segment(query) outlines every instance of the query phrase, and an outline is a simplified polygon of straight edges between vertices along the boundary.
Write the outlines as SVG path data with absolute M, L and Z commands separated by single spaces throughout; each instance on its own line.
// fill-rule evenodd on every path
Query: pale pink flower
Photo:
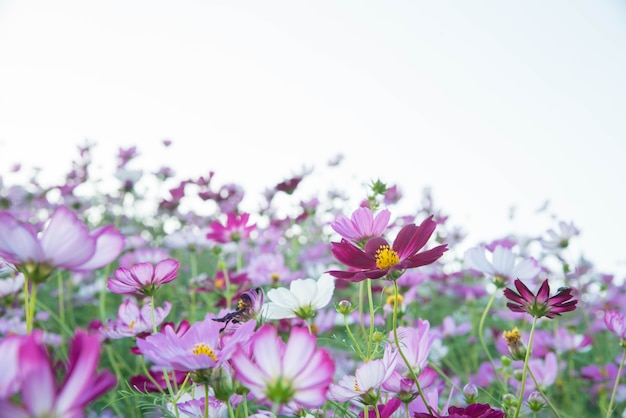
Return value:
M 57 209 L 40 233 L 31 225 L 17 220 L 9 212 L 0 212 L 0 257 L 12 264 L 30 280 L 38 283 L 45 281 L 55 269 L 63 269 L 73 271 L 94 270 L 105 266 L 117 258 L 124 246 L 124 237 L 111 225 L 98 228 L 91 231 L 77 217 L 75 213 L 62 206 Z
M 129 268 L 121 267 L 115 270 L 114 277 L 108 279 L 107 286 L 112 292 L 120 294 L 131 294 L 141 296 L 143 295 L 148 296 L 152 295 L 160 286 L 173 280 L 177 277 L 177 270 L 179 266 L 179 262 L 172 259 L 165 259 L 157 263 L 156 266 L 149 262 L 137 264 Z
M 317 341 L 315 336 L 311 335 L 306 328 L 296 327 L 291 330 L 289 341 L 285 344 L 277 335 L 276 328 L 266 323 L 256 333 L 251 340 L 250 347 L 250 356 L 243 348 L 239 348 L 232 356 L 231 363 L 237 377 L 258 399 L 282 406 L 312 408 L 320 407 L 327 401 L 326 393 L 333 378 L 335 368 L 333 360 L 327 351 L 316 347 Z
M 342 216 L 330 225 L 341 237 L 346 239 L 355 243 L 363 242 L 370 238 L 382 236 L 388 226 L 391 213 L 385 209 L 381 211 L 374 217 L 371 209 L 365 207 L 361 207 L 354 211 L 350 220 L 346 217 Z

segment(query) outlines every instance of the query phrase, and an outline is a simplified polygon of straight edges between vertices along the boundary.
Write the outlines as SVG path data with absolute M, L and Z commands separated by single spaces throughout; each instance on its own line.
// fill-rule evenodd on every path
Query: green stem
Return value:
M 359 284 L 359 318 L 361 329 L 362 335 L 365 336 L 366 332 L 364 320 L 364 303 L 365 283 L 366 282 L 362 281 Z
M 624 364 L 626 360 L 626 346 L 624 346 L 624 340 L 622 340 L 623 353 L 619 368 L 613 388 L 612 393 L 607 411 L 606 417 L 608 418 L 611 416 L 615 399 L 617 392 L 619 382 L 622 372 Z
M 394 337 L 395 344 L 410 373 L 410 374 L 416 385 L 419 394 L 423 402 L 427 409 L 429 414 L 433 415 L 433 412 L 422 390 L 417 376 L 414 371 L 412 366 L 406 357 L 401 348 L 397 331 L 397 308 L 399 296 L 399 291 L 398 287 L 397 280 L 393 280 L 394 286 L 394 303 L 392 321 L 392 326 Z
M 26 333 L 29 334 L 33 329 L 33 324 L 35 320 L 35 304 L 37 301 L 37 283 L 33 283 L 33 286 L 31 287 L 30 294 L 30 302 L 29 300 L 30 305 L 27 310 L 29 310 L 28 315 L 30 319 L 30 328 L 29 330 L 27 326 Z
M 204 415 L 205 418 L 209 418 L 209 386 L 206 382 L 204 385 L 204 397 L 205 395 L 204 406 L 205 406 Z
M 196 294 L 195 289 L 190 286 L 189 292 L 190 294 L 190 319 L 191 323 L 195 323 L 196 309 Z M 193 250 L 190 257 L 190 264 L 191 278 L 194 279 L 197 277 L 197 263 L 196 254 Z
M 228 269 L 226 263 L 222 260 L 220 261 L 222 269 L 222 271 L 224 276 L 225 286 L 225 292 L 226 306 L 230 308 L 232 301 L 232 296 L 231 292 L 230 279 Z
M 29 334 L 32 330 L 32 324 L 33 320 L 30 316 L 29 291 L 29 281 L 28 277 L 24 274 L 24 285 L 23 289 L 24 297 L 24 309 L 26 325 L 26 333 Z
M 344 324 L 348 335 L 352 341 L 355 348 L 358 354 L 362 361 L 366 360 L 365 359 L 364 355 L 359 345 L 350 329 L 350 328 L 347 322 L 347 315 L 343 315 Z
M 495 363 L 484 340 L 484 327 L 486 319 L 491 308 L 494 302 L 496 295 L 495 291 L 491 296 L 482 314 L 479 324 L 478 334 L 479 340 L 484 351 L 485 352 L 494 372 L 494 374 L 499 383 L 506 392 L 506 388 L 499 375 L 497 371 Z
M 522 406 L 524 397 L 526 378 L 527 377 L 528 365 L 532 350 L 532 343 L 536 325 L 538 318 L 534 317 L 530 333 L 529 340 L 525 357 L 524 362 L 521 385 L 517 408 L 515 413 L 514 418 L 518 418 L 521 411 Z
M 58 294 L 58 300 L 59 316 L 60 322 L 65 323 L 65 316 L 64 293 L 64 288 L 63 283 L 62 276 L 61 272 L 58 272 L 57 276 Z
M 229 418 L 235 418 L 234 411 L 231 403 L 229 398 L 226 403 L 227 405 L 227 407 Z
M 368 299 L 370 314 L 370 325 L 368 342 L 367 349 L 367 360 L 370 360 L 372 356 L 371 347 L 372 349 L 373 338 L 375 327 L 375 314 L 374 310 L 372 290 L 371 279 L 366 279 L 367 283 L 367 287 Z
M 157 334 L 156 333 L 158 332 L 156 323 L 155 310 L 154 306 L 155 300 L 153 295 L 150 295 L 151 316 L 152 327 L 153 333 Z
M 546 403 L 553 413 L 557 418 L 561 418 L 557 410 L 543 391 L 540 386 L 532 371 L 532 370 L 529 366 L 528 371 L 528 372 L 532 379 L 535 385 L 536 390 L 540 393 Z

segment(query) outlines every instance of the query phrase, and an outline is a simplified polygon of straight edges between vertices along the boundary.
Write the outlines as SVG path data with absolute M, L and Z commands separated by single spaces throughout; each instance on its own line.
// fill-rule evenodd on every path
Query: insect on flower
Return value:
M 213 321 L 224 323 L 224 327 L 220 331 L 220 333 L 226 329 L 229 323 L 238 324 L 255 318 L 258 313 L 260 312 L 263 305 L 264 297 L 264 293 L 262 287 L 257 287 L 243 293 L 238 302 L 237 303 L 237 308 L 235 311 L 231 312 L 220 318 L 213 318 Z

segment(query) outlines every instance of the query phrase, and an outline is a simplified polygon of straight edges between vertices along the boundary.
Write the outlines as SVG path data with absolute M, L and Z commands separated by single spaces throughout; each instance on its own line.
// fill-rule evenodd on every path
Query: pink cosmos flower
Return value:
M 440 258 L 447 249 L 448 245 L 444 244 L 422 252 L 417 252 L 425 246 L 435 229 L 436 225 L 431 216 L 418 225 L 412 224 L 405 225 L 399 232 L 391 246 L 383 237 L 375 237 L 367 241 L 364 251 L 344 239 L 339 243 L 335 242 L 331 243 L 331 250 L 336 259 L 342 263 L 352 268 L 350 271 L 329 271 L 328 273 L 337 278 L 357 282 L 368 278 L 377 279 L 389 274 L 398 274 L 407 269 L 431 264 Z
M 134 300 L 130 299 L 126 299 L 118 308 L 118 317 L 114 320 L 107 320 L 106 325 L 100 328 L 100 332 L 106 337 L 112 339 L 118 339 L 137 336 L 142 334 L 151 332 L 153 328 L 152 308 L 149 302 L 145 304 L 140 309 Z M 156 307 L 154 310 L 154 323 L 159 326 L 171 310 L 171 304 L 165 301 L 163 307 Z
M 94 270 L 105 266 L 118 257 L 124 246 L 124 237 L 112 226 L 104 226 L 91 231 L 77 218 L 76 214 L 65 207 L 61 206 L 55 212 L 43 228 L 40 234 L 32 225 L 18 221 L 9 212 L 0 212 L 0 257 L 12 264 L 29 279 L 37 283 L 45 281 L 56 268 L 74 271 Z
M 326 393 L 332 380 L 335 369 L 333 360 L 327 351 L 323 349 L 316 349 L 316 338 L 305 328 L 296 327 L 292 329 L 289 339 L 286 344 L 278 338 L 276 328 L 266 323 L 256 333 L 251 340 L 250 347 L 250 355 L 241 347 L 232 355 L 231 364 L 235 372 L 235 376 L 260 400 L 266 400 L 275 405 L 280 405 L 292 407 L 318 408 L 326 402 Z
M 547 278 L 542 284 L 536 295 L 532 293 L 524 283 L 519 279 L 514 282 L 519 294 L 508 288 L 504 290 L 505 297 L 511 301 L 507 305 L 511 311 L 518 312 L 525 312 L 535 317 L 540 318 L 544 316 L 551 319 L 564 312 L 575 310 L 578 300 L 571 300 L 573 297 L 571 288 L 561 288 L 556 295 L 550 297 L 550 289 Z
M 218 221 L 211 222 L 210 227 L 211 231 L 206 236 L 207 238 L 220 243 L 238 242 L 249 237 L 251 233 L 255 228 L 257 224 L 247 225 L 250 216 L 247 212 L 240 215 L 233 213 L 228 213 L 225 227 Z
M 100 351 L 100 342 L 98 336 L 91 336 L 79 329 L 71 340 L 69 357 L 62 385 L 58 385 L 52 362 L 41 342 L 41 332 L 36 332 L 27 336 L 11 337 L 19 340 L 19 349 L 13 350 L 14 358 L 5 360 L 17 364 L 17 386 L 13 385 L 12 389 L 19 393 L 21 404 L 14 404 L 11 399 L 0 399 L 0 415 L 14 418 L 50 416 L 74 418 L 84 417 L 84 411 L 88 404 L 115 386 L 116 378 L 108 371 L 97 373 Z
M 604 322 L 608 330 L 615 334 L 623 340 L 626 339 L 626 317 L 618 312 L 613 310 L 609 310 L 604 313 Z
M 386 209 L 381 211 L 374 217 L 370 208 L 366 207 L 361 207 L 352 213 L 351 219 L 342 216 L 330 225 L 332 228 L 345 239 L 358 244 L 366 241 L 371 238 L 382 236 L 388 225 L 391 213 Z
M 160 286 L 171 281 L 177 277 L 177 270 L 179 266 L 179 262 L 172 259 L 166 259 L 159 262 L 155 266 L 151 263 L 140 263 L 135 265 L 130 268 L 120 267 L 114 273 L 114 278 L 108 278 L 107 286 L 112 292 L 120 294 L 131 294 L 141 296 L 148 296 L 153 295 Z
M 431 348 L 435 339 L 435 335 L 430 332 L 430 323 L 426 320 L 418 319 L 416 328 L 410 327 L 398 327 L 397 333 L 400 345 L 405 356 L 416 374 L 419 374 L 427 364 L 428 356 Z M 406 377 L 409 371 L 404 361 L 398 362 L 397 369 Z M 393 347 L 397 349 L 395 345 L 393 332 L 390 332 L 389 337 Z
M 171 369 L 191 372 L 200 370 L 211 369 L 228 360 L 239 343 L 247 342 L 254 331 L 256 321 L 249 321 L 241 325 L 233 334 L 229 335 L 227 344 L 225 344 L 220 335 L 221 324 L 213 320 L 213 316 L 209 314 L 204 320 L 193 324 L 184 334 L 180 335 L 171 327 L 165 327 L 162 333 L 156 333 L 143 338 L 137 338 L 137 345 L 140 352 L 148 359 L 157 365 Z
M 384 383 L 391 377 L 396 367 L 397 359 L 397 353 L 392 351 L 390 345 L 387 345 L 383 354 L 383 358 L 367 361 L 357 368 L 354 376 L 348 375 L 341 378 L 337 383 L 330 386 L 329 393 L 329 398 L 339 402 L 354 401 L 358 401 L 364 404 L 375 405 L 379 398 L 379 392 Z

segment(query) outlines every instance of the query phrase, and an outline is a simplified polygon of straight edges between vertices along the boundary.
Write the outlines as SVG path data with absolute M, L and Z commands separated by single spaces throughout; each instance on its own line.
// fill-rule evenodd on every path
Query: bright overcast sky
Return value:
M 626 3 L 620 1 L 534 0 L 521 2 L 471 1 L 236 1 L 22 1 L 0 0 L 0 172 L 13 163 L 66 172 L 77 145 L 87 138 L 98 143 L 95 158 L 112 158 L 118 146 L 138 145 L 141 154 L 168 162 L 182 176 L 199 176 L 213 169 L 221 182 L 240 182 L 253 194 L 308 165 L 320 167 L 339 152 L 345 154 L 344 174 L 363 183 L 376 177 L 398 185 L 416 208 L 423 186 L 432 186 L 436 202 L 477 239 L 496 238 L 512 229 L 505 225 L 509 206 L 516 206 L 523 223 L 517 228 L 532 235 L 561 220 L 572 221 L 582 230 L 581 251 L 599 266 L 614 271 L 626 257 L 626 196 L 624 189 L 626 171 Z M 549 199 L 557 220 L 539 227 L 521 216 L 531 213 Z M 174 141 L 168 153 L 153 154 L 164 137 Z M 362 195 L 365 189 L 357 187 L 352 193 Z

